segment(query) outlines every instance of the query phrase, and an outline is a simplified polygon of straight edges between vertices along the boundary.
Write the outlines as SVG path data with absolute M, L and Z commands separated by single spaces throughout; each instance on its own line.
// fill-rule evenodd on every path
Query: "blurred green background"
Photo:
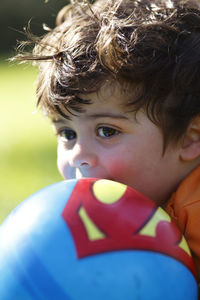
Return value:
M 31 194 L 44 187 L 55 182 L 62 180 L 56 168 L 56 138 L 51 128 L 50 122 L 42 116 L 41 112 L 37 110 L 35 94 L 37 70 L 30 65 L 12 63 L 8 62 L 8 58 L 16 54 L 15 49 L 18 40 L 24 40 L 25 36 L 20 32 L 25 28 L 31 18 L 31 30 L 34 34 L 43 35 L 42 23 L 46 23 L 50 28 L 54 26 L 56 15 L 60 8 L 66 4 L 67 0 L 50 0 L 46 4 L 44 0 L 1 0 L 0 8 L 0 33 L 1 37 L 0 52 L 0 100 L 1 104 L 0 117 L 0 137 L 1 141 L 0 154 L 0 224 L 13 208 Z

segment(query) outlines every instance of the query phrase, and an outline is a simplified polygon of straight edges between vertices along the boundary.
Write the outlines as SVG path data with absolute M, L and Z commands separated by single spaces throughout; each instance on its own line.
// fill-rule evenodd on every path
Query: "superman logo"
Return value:
M 62 216 L 70 230 L 75 244 L 78 258 L 82 258 L 86 256 L 116 250 L 129 250 L 136 249 L 153 251 L 162 253 L 171 256 L 185 264 L 195 275 L 195 270 L 190 251 L 184 238 L 175 224 L 164 210 L 156 206 L 154 202 L 126 185 L 112 181 L 102 179 L 98 180 L 85 178 L 78 180 L 62 213 Z

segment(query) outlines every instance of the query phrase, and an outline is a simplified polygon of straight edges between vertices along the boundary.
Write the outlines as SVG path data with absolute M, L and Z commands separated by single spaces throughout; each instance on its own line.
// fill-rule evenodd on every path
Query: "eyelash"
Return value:
M 60 129 L 57 133 L 58 136 L 68 141 L 70 141 L 76 138 L 76 132 L 74 130 L 70 129 Z M 65 136 L 65 134 L 69 134 L 71 137 L 70 139 L 69 136 L 67 136 L 69 137 Z
M 118 135 L 120 132 L 120 131 L 114 128 L 107 126 L 101 126 L 96 129 L 97 136 L 101 138 L 106 138 L 108 139 L 113 137 L 114 136 Z M 75 139 L 76 137 L 77 136 L 75 131 L 71 129 L 62 129 L 58 131 L 57 135 L 62 138 L 68 141 L 71 141 Z M 68 137 L 65 135 L 68 134 Z
M 107 126 L 102 126 L 97 129 L 98 136 L 102 137 L 103 138 L 110 138 L 114 136 L 119 134 L 120 133 L 117 129 Z M 101 136 L 100 131 L 100 130 L 103 131 L 103 130 L 105 131 L 107 130 L 108 135 L 104 136 Z M 103 133 L 106 134 L 106 132 Z

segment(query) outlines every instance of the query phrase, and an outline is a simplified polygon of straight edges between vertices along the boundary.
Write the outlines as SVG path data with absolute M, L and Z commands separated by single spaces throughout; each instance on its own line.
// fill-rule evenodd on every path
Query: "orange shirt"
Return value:
M 198 277 L 198 282 L 200 282 L 200 166 L 193 170 L 189 175 L 180 185 L 175 193 L 173 193 L 166 208 L 167 213 L 169 214 L 176 223 L 182 232 L 186 239 L 191 250 L 193 256 L 197 271 Z

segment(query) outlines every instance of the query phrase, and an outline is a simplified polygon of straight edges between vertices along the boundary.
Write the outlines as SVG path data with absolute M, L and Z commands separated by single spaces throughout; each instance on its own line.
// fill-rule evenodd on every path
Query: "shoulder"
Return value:
M 175 193 L 173 193 L 170 199 L 166 208 L 167 213 L 171 216 L 180 228 L 183 233 L 184 233 L 188 224 L 193 224 L 200 223 L 200 166 L 199 166 L 189 174 L 183 181 L 180 185 Z

